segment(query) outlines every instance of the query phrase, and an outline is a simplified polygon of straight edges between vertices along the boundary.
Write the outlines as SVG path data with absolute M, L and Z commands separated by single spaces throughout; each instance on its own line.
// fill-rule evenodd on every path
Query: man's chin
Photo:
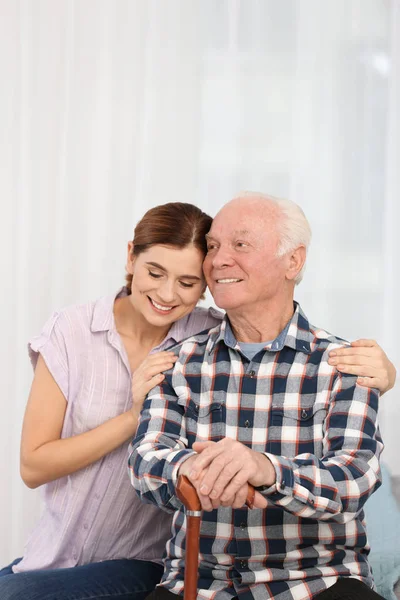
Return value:
M 233 298 L 226 297 L 220 298 L 213 297 L 215 303 L 217 307 L 222 309 L 226 311 L 235 309 L 240 307 L 240 302 L 237 301 L 237 299 Z

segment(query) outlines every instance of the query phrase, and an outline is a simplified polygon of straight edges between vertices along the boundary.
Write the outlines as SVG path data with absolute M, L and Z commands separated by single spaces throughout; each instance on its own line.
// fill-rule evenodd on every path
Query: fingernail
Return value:
M 200 492 L 205 495 L 208 494 L 208 490 L 209 491 L 207 486 L 203 485 L 202 487 L 201 485 Z
M 333 358 L 335 359 L 329 358 L 328 362 L 331 364 L 337 364 L 337 359 Z
M 216 498 L 218 495 L 218 493 L 214 490 L 213 490 L 210 495 L 212 498 Z
M 198 473 L 196 471 L 192 470 L 189 474 L 190 479 L 196 479 L 198 475 Z
M 334 351 L 331 351 L 329 354 L 330 357 L 333 357 L 337 355 L 338 354 Z

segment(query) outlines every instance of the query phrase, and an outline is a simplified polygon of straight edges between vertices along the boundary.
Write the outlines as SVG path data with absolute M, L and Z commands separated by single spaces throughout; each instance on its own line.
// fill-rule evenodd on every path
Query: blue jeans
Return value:
M 151 562 L 125 559 L 108 561 L 69 568 L 30 571 L 14 574 L 11 567 L 22 559 L 17 559 L 12 563 L 0 571 L 0 600 L 144 600 L 160 580 L 163 572 L 163 567 Z

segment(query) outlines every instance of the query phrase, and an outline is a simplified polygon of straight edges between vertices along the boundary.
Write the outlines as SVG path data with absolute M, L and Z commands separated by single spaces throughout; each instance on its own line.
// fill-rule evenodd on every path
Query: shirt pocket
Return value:
M 324 425 L 327 413 L 327 408 L 325 404 L 320 402 L 308 401 L 303 399 L 296 405 L 290 406 L 280 405 L 273 405 L 271 409 L 270 432 L 269 439 L 279 443 L 280 447 L 279 453 L 285 456 L 292 457 L 306 453 L 310 453 L 320 457 L 322 456 L 322 445 L 324 433 Z
M 185 410 L 187 435 L 190 447 L 194 441 L 205 441 L 207 440 L 218 441 L 224 437 L 225 427 L 224 421 L 225 419 L 225 405 L 217 401 L 206 405 L 202 405 L 194 400 L 191 399 L 188 403 Z

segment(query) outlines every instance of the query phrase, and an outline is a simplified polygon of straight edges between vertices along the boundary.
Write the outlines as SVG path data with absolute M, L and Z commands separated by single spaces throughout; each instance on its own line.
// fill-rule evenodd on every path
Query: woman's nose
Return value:
M 166 303 L 169 303 L 173 301 L 175 297 L 175 294 L 174 285 L 172 281 L 169 281 L 165 282 L 160 286 L 158 290 L 158 294 L 160 298 L 160 300 Z

